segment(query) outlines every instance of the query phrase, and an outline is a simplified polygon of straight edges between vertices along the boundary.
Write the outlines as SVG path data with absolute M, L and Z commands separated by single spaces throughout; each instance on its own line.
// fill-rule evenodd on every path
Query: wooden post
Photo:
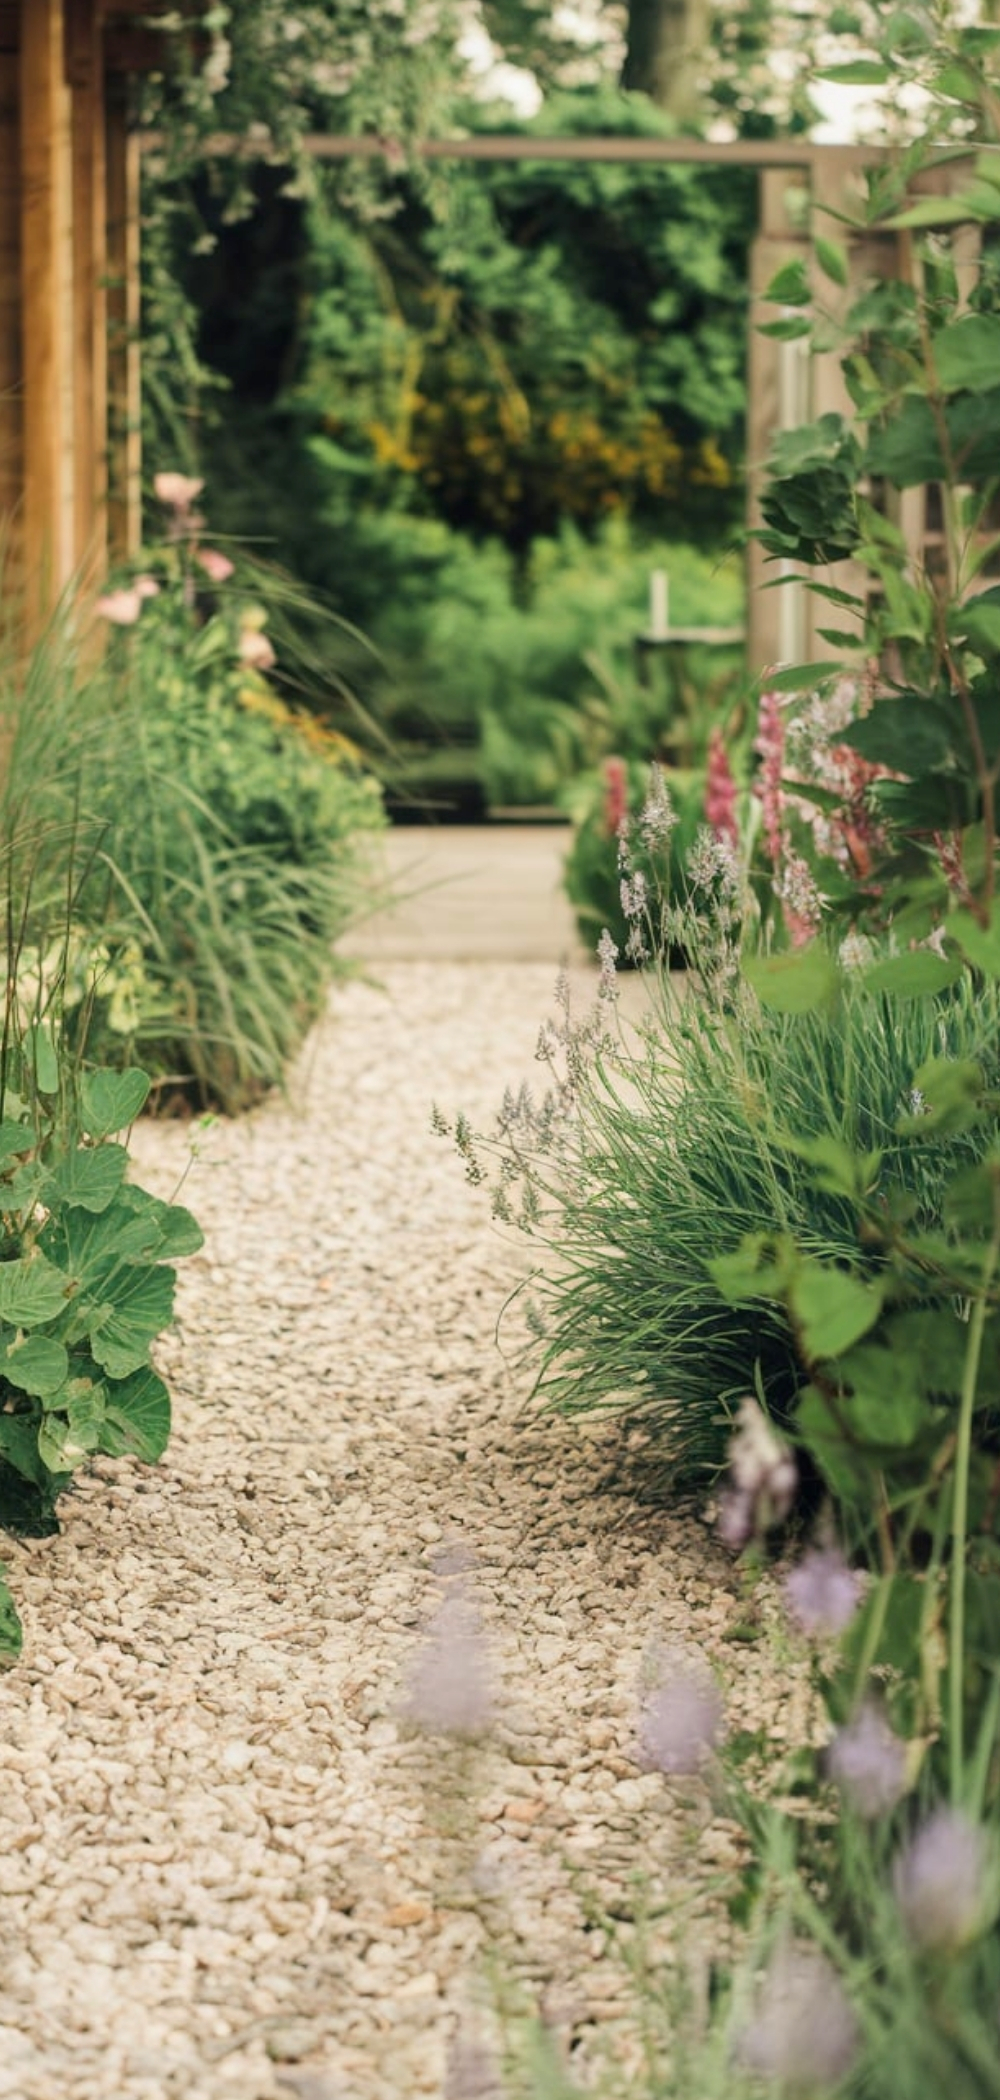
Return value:
M 75 457 L 75 546 L 77 563 L 87 580 L 98 580 L 107 566 L 107 368 L 105 159 L 103 72 L 100 35 L 90 0 L 75 0 L 77 30 L 68 54 L 71 101 L 73 261 L 73 426 Z
M 20 62 L 22 213 L 21 295 L 22 299 L 24 462 L 23 540 L 25 608 L 29 631 L 44 619 L 72 574 L 74 550 L 70 108 L 65 80 L 62 0 L 32 0 L 22 9 Z
M 776 309 L 763 306 L 763 292 L 778 269 L 792 260 L 809 261 L 808 218 L 802 176 L 770 169 L 761 175 L 759 230 L 749 252 L 750 300 L 747 360 L 748 404 L 747 441 L 747 523 L 751 531 L 761 523 L 760 501 L 769 449 L 777 430 L 805 419 L 801 380 L 805 352 L 799 342 L 784 344 L 758 334 L 758 322 L 776 317 Z M 756 679 L 768 665 L 800 656 L 803 622 L 802 587 L 789 582 L 778 589 L 764 589 L 781 571 L 753 538 L 747 543 L 747 657 L 750 676 Z M 802 200 L 801 216 L 795 211 L 794 198 Z
M 23 405 L 22 401 L 20 163 L 19 87 L 20 79 L 18 27 L 16 17 L 0 15 L 0 587 L 7 607 L 21 586 L 21 565 L 18 541 L 23 492 Z
M 107 218 L 107 399 L 108 437 L 107 471 L 109 552 L 113 561 L 129 560 L 137 554 L 141 543 L 141 452 L 139 211 L 140 143 L 138 133 L 130 126 L 127 82 L 114 74 L 107 79 L 105 94 L 105 135 Z

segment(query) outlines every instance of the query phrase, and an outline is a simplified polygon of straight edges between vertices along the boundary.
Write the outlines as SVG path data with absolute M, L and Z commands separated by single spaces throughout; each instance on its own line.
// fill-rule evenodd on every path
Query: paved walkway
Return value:
M 556 961 L 435 961 L 380 962 L 381 983 L 339 991 L 308 1049 L 296 1098 L 196 1136 L 173 1124 L 136 1132 L 136 1176 L 166 1194 L 188 1169 L 185 1195 L 207 1228 L 205 1253 L 183 1265 L 177 1330 L 162 1350 L 175 1398 L 175 1440 L 158 1470 L 104 1461 L 66 1502 L 62 1536 L 9 1549 L 10 1574 L 28 1629 L 24 1665 L 0 1681 L 0 2100 L 387 2100 L 494 2092 L 474 2064 L 488 1940 L 589 2080 L 609 2058 L 626 2084 L 638 2062 L 638 2023 L 627 1980 L 584 1914 L 578 1874 L 630 1932 L 640 1867 L 662 1912 L 653 1937 L 665 1960 L 714 1913 L 716 1876 L 732 1856 L 733 1834 L 704 1789 L 673 1786 L 633 1762 L 636 1697 L 645 1658 L 664 1641 L 705 1655 L 726 1674 L 734 1723 L 772 1703 L 766 1655 L 726 1639 L 737 1606 L 733 1575 L 696 1513 L 638 1507 L 615 1482 L 616 1433 L 538 1418 L 524 1372 L 497 1347 L 496 1325 L 526 1253 L 499 1234 L 451 1149 L 429 1129 L 432 1103 L 488 1121 L 507 1083 L 528 1075 Z M 463 1547 L 488 1646 L 499 1720 L 482 1751 L 461 1753 L 403 1728 L 399 1703 L 438 1593 L 442 1552 Z M 514 883 L 496 836 L 488 861 L 503 900 Z M 486 926 L 486 904 L 468 897 L 455 914 Z

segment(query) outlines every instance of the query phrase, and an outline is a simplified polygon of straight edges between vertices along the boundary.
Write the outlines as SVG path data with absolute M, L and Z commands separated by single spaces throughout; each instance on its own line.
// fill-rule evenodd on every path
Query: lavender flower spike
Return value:
M 802 1632 L 811 1637 L 836 1637 L 844 1631 L 855 1615 L 864 1587 L 864 1576 L 849 1566 L 838 1548 L 810 1548 L 784 1578 L 785 1603 Z
M 413 1665 L 400 1709 L 401 1719 L 430 1732 L 472 1739 L 484 1733 L 492 1720 L 493 1700 L 482 1626 L 476 1605 L 460 1581 L 453 1579 L 427 1625 L 424 1647 Z
M 839 2083 L 853 2063 L 860 2041 L 858 2024 L 838 1975 L 826 1957 L 813 1946 L 790 1943 L 779 1948 L 771 1960 L 760 1989 L 755 2017 L 738 2038 L 737 2055 L 742 2066 L 768 2082 L 768 2089 L 787 2097 L 822 2094 Z
M 892 1731 L 880 1709 L 872 1701 L 866 1701 L 848 1724 L 836 1733 L 827 1754 L 827 1767 L 830 1774 L 859 1814 L 868 1820 L 889 1813 L 903 1797 L 907 1787 L 907 1745 Z
M 798 1482 L 796 1461 L 791 1449 L 777 1438 L 759 1404 L 749 1396 L 741 1401 L 737 1416 L 737 1427 L 730 1444 L 729 1482 L 719 1499 L 719 1532 L 723 1542 L 735 1551 L 741 1550 L 754 1535 L 761 1535 L 784 1520 L 792 1506 Z
M 661 1683 L 649 1691 L 643 1700 L 637 1732 L 636 1758 L 645 1770 L 658 1770 L 670 1776 L 695 1773 L 719 1742 L 724 1731 L 723 1707 L 719 1692 L 709 1676 L 682 1663 Z
M 991 1925 L 1000 1909 L 1000 1856 L 994 1836 L 957 1809 L 941 1808 L 934 1812 L 896 1859 L 893 1869 L 893 1886 L 900 1913 L 909 1936 L 922 1950 L 946 1953 L 959 1950 Z

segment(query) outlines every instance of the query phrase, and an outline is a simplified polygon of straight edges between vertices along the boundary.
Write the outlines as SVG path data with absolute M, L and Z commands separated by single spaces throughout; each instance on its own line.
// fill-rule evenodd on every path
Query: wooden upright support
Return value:
M 63 0 L 33 0 L 22 10 L 20 63 L 22 215 L 21 275 L 25 478 L 22 533 L 25 614 L 30 628 L 38 623 L 69 581 L 74 565 L 73 349 L 71 223 L 72 200 L 70 96 L 65 77 Z
M 141 544 L 140 235 L 140 147 L 138 134 L 130 124 L 127 83 L 121 76 L 111 75 L 106 83 L 105 128 L 107 235 L 108 537 L 112 561 L 134 558 Z
M 67 21 L 75 29 L 66 53 L 71 101 L 73 263 L 73 419 L 76 465 L 74 498 L 76 559 L 83 579 L 99 578 L 107 562 L 107 239 L 105 205 L 105 144 L 103 60 L 100 31 L 89 0 L 76 0 Z

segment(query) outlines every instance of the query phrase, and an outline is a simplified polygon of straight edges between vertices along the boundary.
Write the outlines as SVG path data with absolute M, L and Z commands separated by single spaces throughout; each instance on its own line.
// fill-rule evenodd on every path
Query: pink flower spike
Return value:
M 274 648 L 266 635 L 255 629 L 242 630 L 239 640 L 238 652 L 240 661 L 249 667 L 261 671 L 266 671 L 274 666 L 276 659 Z
M 229 579 L 234 573 L 234 564 L 225 554 L 215 549 L 207 548 L 196 551 L 195 559 L 213 584 L 220 585 Z
M 718 838 L 727 838 L 735 846 L 738 842 L 738 830 L 736 816 L 737 790 L 721 730 L 714 725 L 709 736 L 705 802 L 705 819 Z
M 859 1605 L 864 1587 L 864 1575 L 850 1567 L 837 1548 L 809 1549 L 797 1565 L 790 1570 L 784 1581 L 785 1599 L 789 1612 L 801 1630 L 808 1636 L 818 1638 L 839 1636 L 851 1622 Z
M 1000 1908 L 1000 1859 L 993 1834 L 958 1810 L 941 1807 L 930 1816 L 893 1863 L 893 1887 L 902 1921 L 912 1942 L 926 1951 L 954 1954 L 992 1925 Z
M 790 2099 L 792 2095 L 817 2095 L 840 2083 L 857 2056 L 861 2038 L 858 2023 L 837 1972 L 825 1955 L 811 1945 L 792 1943 L 778 1948 L 770 1961 L 759 1992 L 754 2017 L 738 2037 L 737 2053 L 740 2064 L 766 2081 L 769 2089 Z
M 712 1754 L 724 1732 L 723 1706 L 719 1693 L 710 1676 L 683 1663 L 645 1696 L 642 1706 L 637 1733 L 636 1760 L 644 1770 L 657 1770 L 669 1776 L 693 1774 Z
M 97 600 L 95 608 L 98 615 L 115 625 L 130 626 L 137 622 L 141 613 L 142 597 L 137 588 L 122 588 L 108 593 Z
M 614 837 L 619 835 L 628 813 L 628 778 L 626 764 L 620 757 L 607 757 L 604 762 L 604 793 L 603 824 L 608 835 Z
M 166 506 L 179 511 L 187 511 L 204 489 L 204 480 L 187 476 L 177 472 L 168 471 L 159 473 L 154 478 L 154 492 L 158 500 Z

